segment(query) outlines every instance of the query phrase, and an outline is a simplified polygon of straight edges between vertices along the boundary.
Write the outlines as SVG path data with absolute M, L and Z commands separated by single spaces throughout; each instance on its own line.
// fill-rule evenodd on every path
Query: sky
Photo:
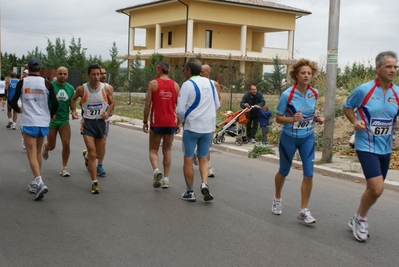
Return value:
M 117 0 L 113 1 L 81 0 L 58 1 L 48 0 L 33 1 L 29 0 L 0 0 L 1 16 L 1 51 L 14 54 L 18 56 L 26 55 L 37 47 L 44 53 L 49 39 L 53 44 L 57 38 L 65 39 L 67 46 L 73 37 L 77 39 L 81 37 L 82 47 L 87 48 L 86 54 L 100 56 L 104 59 L 110 59 L 109 50 L 115 41 L 120 55 L 127 53 L 128 45 L 128 16 L 115 12 L 115 10 L 143 3 L 152 2 L 148 0 Z M 373 64 L 375 56 L 381 51 L 390 50 L 399 52 L 399 37 L 397 33 L 399 2 L 391 0 L 345 0 L 340 2 L 340 8 L 338 62 L 341 67 L 355 62 L 367 64 Z M 308 58 L 322 64 L 326 63 L 328 35 L 329 11 L 330 0 L 274 0 L 273 2 L 310 11 L 312 15 L 300 17 L 297 21 L 295 35 L 294 58 Z M 284 38 L 277 34 L 266 46 L 277 47 L 286 42 Z M 142 42 L 142 35 L 137 33 L 137 41 Z

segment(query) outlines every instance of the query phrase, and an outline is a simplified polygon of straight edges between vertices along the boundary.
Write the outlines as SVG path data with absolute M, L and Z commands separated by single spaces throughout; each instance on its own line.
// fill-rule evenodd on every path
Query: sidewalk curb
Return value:
M 321 165 L 315 164 L 314 167 L 314 172 L 328 177 L 351 181 L 355 183 L 366 184 L 366 181 L 362 173 L 356 173 L 337 169 Z M 238 147 L 226 146 L 222 144 L 212 144 L 211 149 L 214 149 L 231 153 L 247 156 L 248 152 L 246 149 Z M 141 126 L 132 124 L 127 122 L 120 122 L 114 121 L 110 123 L 114 124 L 113 125 L 129 129 L 138 130 L 142 130 Z M 256 159 L 279 164 L 279 157 L 274 155 L 262 155 Z M 399 182 L 393 181 L 385 181 L 385 189 L 388 189 L 399 192 Z M 300 161 L 294 160 L 292 166 L 294 168 L 301 169 L 302 165 Z M 181 133 L 174 136 L 176 139 L 181 140 L 182 138 Z

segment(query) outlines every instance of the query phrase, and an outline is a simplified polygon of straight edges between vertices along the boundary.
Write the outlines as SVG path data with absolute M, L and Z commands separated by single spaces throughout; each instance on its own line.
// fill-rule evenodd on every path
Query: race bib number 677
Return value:
M 373 135 L 378 136 L 390 135 L 392 132 L 393 123 L 393 119 L 387 119 L 371 118 L 370 123 L 370 129 L 373 134 Z

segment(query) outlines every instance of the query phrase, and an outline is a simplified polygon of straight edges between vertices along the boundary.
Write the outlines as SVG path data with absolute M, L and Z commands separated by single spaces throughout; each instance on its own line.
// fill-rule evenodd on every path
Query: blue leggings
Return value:
M 189 157 L 194 157 L 194 151 L 196 146 L 197 148 L 197 153 L 198 157 L 207 157 L 208 155 L 211 139 L 212 141 L 212 132 L 210 133 L 196 133 L 188 130 L 184 130 L 183 135 L 183 147 L 184 157 L 191 158 Z
M 364 175 L 366 179 L 366 180 L 372 178 L 379 176 L 383 176 L 384 181 L 387 175 L 390 163 L 390 160 L 391 154 L 380 155 L 378 154 L 362 151 L 358 151 L 356 150 L 357 155 L 362 167 Z
M 313 133 L 307 137 L 301 138 L 295 138 L 290 136 L 283 132 L 282 131 L 280 137 L 279 150 L 280 162 L 279 173 L 285 177 L 289 174 L 292 164 L 293 158 L 295 154 L 296 150 L 298 150 L 302 161 L 303 175 L 312 178 L 313 176 L 314 159 L 315 153 L 315 138 Z

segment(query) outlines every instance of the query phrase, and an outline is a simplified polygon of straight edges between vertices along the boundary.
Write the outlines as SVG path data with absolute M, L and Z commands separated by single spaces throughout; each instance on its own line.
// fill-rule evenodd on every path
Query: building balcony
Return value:
M 139 47 L 135 46 L 128 56 L 129 59 L 134 59 L 139 52 L 141 59 L 148 59 L 155 53 L 161 54 L 166 57 L 192 57 L 200 54 L 201 58 L 208 59 L 216 59 L 225 60 L 231 57 L 232 60 L 241 61 L 245 61 L 254 62 L 258 61 L 266 64 L 268 63 L 272 63 L 274 58 L 278 56 L 283 63 L 288 64 L 292 64 L 292 58 L 290 58 L 290 51 L 286 49 L 263 47 L 261 52 L 246 51 L 246 54 L 242 54 L 240 50 L 233 50 L 217 49 L 198 47 L 194 47 L 193 51 L 185 53 L 185 47 L 168 48 L 150 49 L 146 49 L 146 47 Z

